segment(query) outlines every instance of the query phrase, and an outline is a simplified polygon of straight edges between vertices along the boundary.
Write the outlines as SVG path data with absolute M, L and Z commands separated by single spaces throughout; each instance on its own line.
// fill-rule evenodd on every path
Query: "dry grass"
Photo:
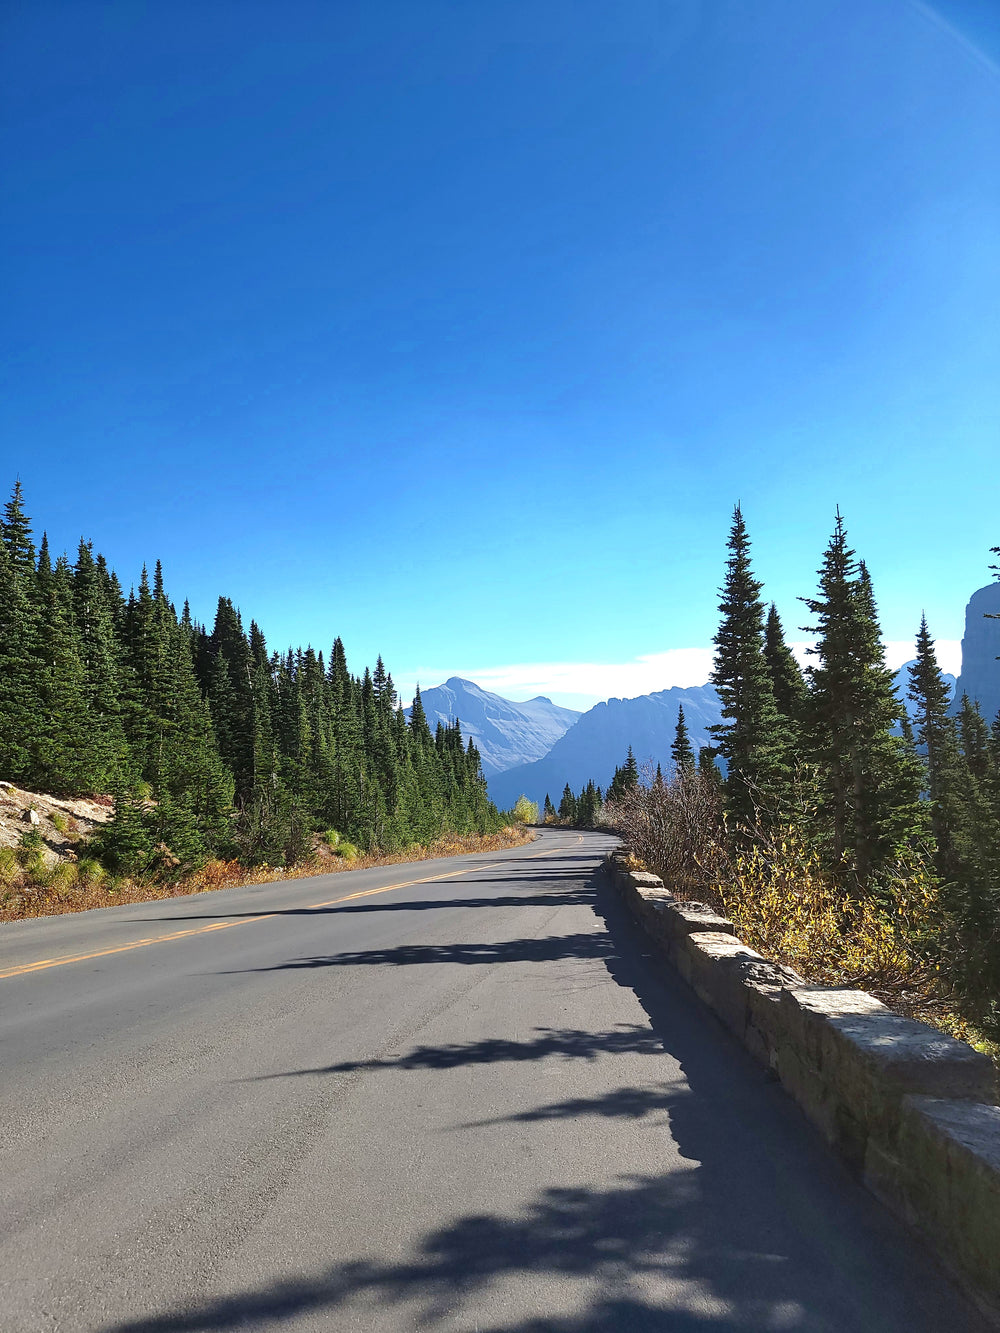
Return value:
M 246 867 L 237 861 L 211 861 L 198 871 L 172 884 L 152 880 L 109 877 L 91 862 L 60 866 L 34 884 L 22 875 L 13 875 L 5 881 L 0 872 L 0 923 L 90 910 L 119 904 L 147 902 L 225 888 L 281 881 L 458 855 L 488 853 L 524 845 L 536 837 L 532 829 L 509 826 L 494 834 L 454 836 L 437 840 L 428 846 L 414 846 L 393 855 L 360 855 L 352 861 L 319 850 L 309 859 L 289 868 Z

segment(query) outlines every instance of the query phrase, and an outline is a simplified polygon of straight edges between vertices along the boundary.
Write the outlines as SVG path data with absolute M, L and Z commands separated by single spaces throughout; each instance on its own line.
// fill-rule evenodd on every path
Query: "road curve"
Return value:
M 0 927 L 0 1047 L 2 1051 L 0 1327 L 6 1333 L 194 1333 L 201 1330 L 461 1330 L 465 1333 L 724 1333 L 732 1329 L 833 1333 L 979 1333 L 985 1326 L 932 1260 L 846 1173 L 783 1093 L 665 968 L 648 956 L 598 868 L 607 837 L 548 830 L 528 848 L 241 889 Z

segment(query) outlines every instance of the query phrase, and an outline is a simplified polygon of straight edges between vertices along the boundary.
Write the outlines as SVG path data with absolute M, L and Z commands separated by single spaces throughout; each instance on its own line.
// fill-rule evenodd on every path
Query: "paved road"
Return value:
M 981 1329 L 980 1322 L 926 1254 L 847 1176 L 782 1093 L 672 976 L 647 956 L 598 869 L 607 838 L 548 831 L 530 848 L 276 884 L 0 928 L 0 1042 L 2 1046 L 0 1329 L 188 1333 L 195 1330 L 452 1330 L 518 1333 L 723 1333 L 728 1329 L 919 1333 Z

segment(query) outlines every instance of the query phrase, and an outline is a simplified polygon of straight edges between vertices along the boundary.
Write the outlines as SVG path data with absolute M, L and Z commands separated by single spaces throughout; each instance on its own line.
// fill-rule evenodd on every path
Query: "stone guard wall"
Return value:
M 607 866 L 631 911 L 662 954 L 758 1060 L 770 1067 L 825 1137 L 859 1172 L 866 1185 L 888 1206 L 924 1236 L 1000 1329 L 1000 1111 L 994 1065 L 984 1054 L 924 1024 L 898 1016 L 865 992 L 808 985 L 792 970 L 767 961 L 737 938 L 732 923 L 703 905 L 675 899 L 657 876 L 628 870 L 622 852 L 609 855 Z

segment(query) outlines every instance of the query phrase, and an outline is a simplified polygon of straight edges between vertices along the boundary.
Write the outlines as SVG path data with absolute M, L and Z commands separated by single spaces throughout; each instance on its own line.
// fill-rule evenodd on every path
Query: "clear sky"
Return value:
M 923 608 L 941 640 L 958 640 L 967 596 L 988 581 L 989 548 L 1000 542 L 1000 7 L 991 0 L 623 0 L 425 0 L 134 2 L 6 0 L 0 11 L 2 333 L 1 490 L 20 473 L 32 514 L 58 551 L 89 535 L 128 584 L 159 556 L 171 595 L 210 622 L 220 592 L 258 620 L 273 647 L 343 638 L 356 671 L 381 653 L 403 688 L 459 672 L 518 698 L 541 689 L 570 704 L 704 679 L 733 503 L 742 501 L 758 570 L 795 639 L 838 503 L 873 575 L 887 640 L 909 641 Z

